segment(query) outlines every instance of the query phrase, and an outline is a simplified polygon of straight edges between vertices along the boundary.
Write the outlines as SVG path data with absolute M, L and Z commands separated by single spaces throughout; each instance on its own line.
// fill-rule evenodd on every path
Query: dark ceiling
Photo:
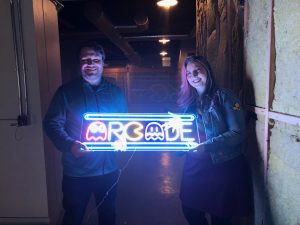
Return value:
M 162 50 L 166 50 L 173 61 L 178 59 L 181 40 L 192 40 L 193 32 L 195 25 L 195 0 L 178 0 L 178 4 L 168 10 L 161 9 L 156 5 L 157 0 L 100 0 L 96 1 L 72 0 L 61 0 L 59 1 L 64 7 L 60 9 L 58 14 L 59 18 L 60 39 L 62 44 L 71 41 L 80 41 L 93 40 L 97 41 L 103 45 L 107 54 L 107 60 L 116 64 L 136 63 L 136 55 L 141 59 L 141 63 L 150 65 L 149 60 L 155 62 L 161 62 L 161 57 L 159 54 Z M 162 36 L 170 37 L 171 41 L 165 45 L 159 44 L 158 39 Z M 148 24 L 137 27 L 137 21 L 145 20 L 148 16 Z M 105 21 L 98 23 L 96 17 L 101 14 Z M 96 2 L 96 5 L 90 5 Z M 101 8 L 96 10 L 97 7 Z

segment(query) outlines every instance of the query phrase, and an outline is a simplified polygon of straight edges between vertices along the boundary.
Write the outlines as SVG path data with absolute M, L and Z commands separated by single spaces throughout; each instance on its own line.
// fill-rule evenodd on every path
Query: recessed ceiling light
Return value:
M 165 51 L 161 51 L 160 54 L 162 56 L 166 56 L 168 53 Z
M 159 42 L 160 43 L 165 44 L 171 41 L 169 40 L 171 39 L 167 39 L 163 38 L 164 39 L 160 39 Z
M 173 6 L 177 5 L 178 1 L 176 0 L 161 0 L 157 2 L 157 5 L 161 7 L 167 8 L 167 9 Z

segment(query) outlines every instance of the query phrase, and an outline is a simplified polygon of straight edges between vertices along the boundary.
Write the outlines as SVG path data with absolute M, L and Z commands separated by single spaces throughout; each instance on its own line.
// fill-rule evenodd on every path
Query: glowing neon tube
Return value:
M 199 138 L 197 125 L 195 116 L 191 114 L 120 114 L 114 113 L 110 114 L 100 113 L 86 113 L 83 117 L 83 121 L 81 141 L 85 144 L 90 151 L 115 151 L 119 150 L 124 151 L 187 151 L 195 147 L 199 144 Z

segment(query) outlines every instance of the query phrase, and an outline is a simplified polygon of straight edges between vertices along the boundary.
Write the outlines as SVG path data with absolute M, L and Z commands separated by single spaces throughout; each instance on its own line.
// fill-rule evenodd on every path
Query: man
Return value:
M 113 188 L 105 198 L 103 204 L 102 201 L 107 192 L 117 180 L 119 176 L 115 154 L 114 152 L 89 152 L 84 145 L 80 142 L 82 118 L 85 112 L 118 113 L 123 113 L 127 111 L 127 105 L 124 97 L 120 89 L 107 81 L 102 77 L 105 54 L 102 47 L 93 43 L 82 46 L 79 51 L 80 69 L 81 77 L 58 88 L 52 100 L 47 113 L 44 119 L 44 127 L 49 137 L 57 148 L 62 152 L 63 173 L 64 173 L 62 185 L 63 195 L 63 206 L 65 210 L 63 221 L 63 225 L 77 225 L 81 224 L 84 216 L 85 209 L 91 195 L 94 194 L 97 205 L 101 203 L 98 209 L 99 224 L 111 225 L 115 224 L 115 208 L 116 188 Z

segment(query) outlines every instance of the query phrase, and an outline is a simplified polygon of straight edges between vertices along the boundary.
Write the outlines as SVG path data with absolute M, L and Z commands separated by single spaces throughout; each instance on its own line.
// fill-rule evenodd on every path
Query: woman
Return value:
M 186 58 L 182 70 L 182 79 L 181 88 L 178 101 L 179 106 L 187 113 L 191 113 L 196 114 L 200 137 L 200 142 L 199 146 L 188 153 L 184 167 L 180 195 L 182 205 L 183 213 L 190 225 L 209 225 L 205 216 L 206 212 L 211 216 L 211 225 L 229 225 L 233 216 L 247 216 L 250 212 L 251 204 L 250 186 L 248 180 L 249 177 L 245 159 L 241 151 L 241 144 L 245 136 L 245 127 L 244 114 L 238 98 L 229 90 L 218 88 L 214 80 L 212 71 L 210 66 L 206 59 L 200 56 L 191 56 Z

